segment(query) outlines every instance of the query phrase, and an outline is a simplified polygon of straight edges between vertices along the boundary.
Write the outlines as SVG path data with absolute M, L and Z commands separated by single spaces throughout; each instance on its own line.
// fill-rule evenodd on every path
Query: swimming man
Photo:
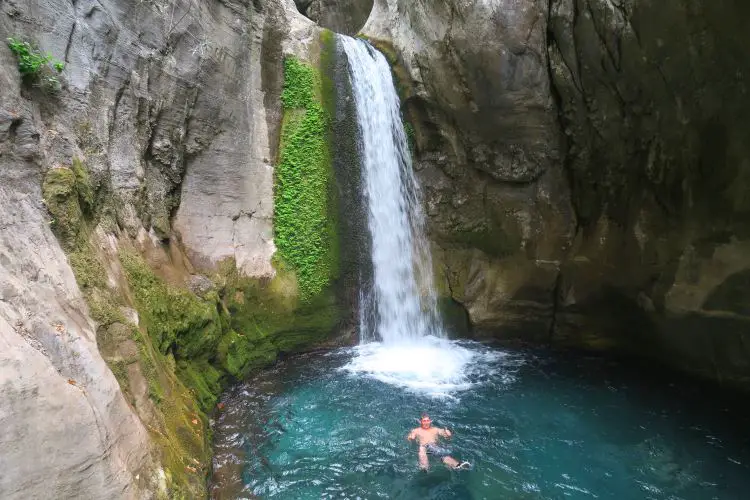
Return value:
M 438 445 L 438 437 L 450 438 L 452 435 L 451 430 L 432 427 L 430 417 L 426 414 L 422 414 L 420 421 L 420 426 L 412 430 L 406 438 L 411 441 L 416 439 L 419 445 L 418 455 L 420 468 L 426 471 L 429 467 L 428 454 L 434 455 L 440 458 L 445 465 L 454 469 L 470 468 L 470 464 L 466 462 L 459 463 L 456 459 L 451 456 L 449 450 Z

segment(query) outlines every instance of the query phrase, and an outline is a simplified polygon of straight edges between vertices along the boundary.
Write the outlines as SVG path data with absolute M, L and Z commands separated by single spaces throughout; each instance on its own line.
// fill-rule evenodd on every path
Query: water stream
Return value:
M 414 176 L 408 143 L 401 116 L 400 104 L 389 65 L 384 56 L 364 41 L 342 36 L 338 38 L 347 56 L 360 133 L 359 146 L 363 169 L 363 194 L 368 207 L 368 223 L 371 239 L 373 275 L 373 289 L 362 291 L 360 331 L 361 346 L 346 369 L 355 374 L 363 374 L 400 387 L 425 389 L 437 393 L 447 393 L 470 386 L 466 377 L 468 367 L 477 361 L 478 353 L 448 340 L 438 314 L 430 249 L 424 234 L 425 225 L 419 188 Z
M 364 290 L 369 299 L 364 302 L 363 317 L 375 317 L 374 325 L 362 320 L 361 335 L 363 343 L 379 340 L 388 345 L 394 345 L 417 342 L 428 336 L 445 337 L 438 319 L 432 275 L 430 251 L 424 236 L 424 218 L 419 197 L 419 189 L 414 176 L 407 138 L 401 118 L 400 103 L 393 81 L 390 67 L 384 56 L 364 41 L 342 36 L 338 38 L 347 55 L 360 132 L 360 155 L 363 167 L 363 192 L 368 208 L 368 226 L 370 231 L 374 280 L 373 290 Z

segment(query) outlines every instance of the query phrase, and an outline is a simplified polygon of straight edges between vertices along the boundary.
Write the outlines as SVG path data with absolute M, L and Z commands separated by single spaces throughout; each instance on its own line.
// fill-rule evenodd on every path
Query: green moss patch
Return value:
M 201 407 L 205 412 L 214 407 L 222 390 L 225 377 L 223 372 L 217 369 L 207 358 L 195 360 L 182 360 L 177 363 L 177 372 L 179 377 L 191 390 Z
M 79 203 L 77 179 L 72 169 L 65 167 L 50 169 L 45 177 L 42 189 L 44 199 L 52 218 L 50 222 L 52 228 L 64 249 L 72 249 L 76 244 L 79 232 L 83 222 L 83 214 Z
M 285 71 L 282 98 L 284 111 L 279 162 L 276 170 L 274 196 L 274 222 L 275 242 L 280 256 L 297 275 L 300 297 L 304 300 L 310 300 L 332 284 L 338 273 L 338 243 L 336 235 L 336 209 L 332 166 L 329 142 L 330 117 L 322 103 L 322 81 L 318 71 L 292 57 L 286 57 L 284 64 Z
M 222 331 L 217 309 L 218 297 L 214 292 L 213 300 L 202 301 L 187 291 L 170 288 L 158 279 L 137 255 L 124 253 L 122 260 L 132 286 L 141 318 L 143 330 L 129 323 L 121 308 L 129 304 L 125 297 L 110 286 L 102 255 L 90 242 L 97 215 L 97 200 L 85 164 L 76 157 L 69 166 L 51 169 L 45 176 L 42 188 L 44 198 L 52 219 L 52 228 L 68 255 L 69 261 L 92 317 L 97 323 L 97 344 L 128 401 L 135 406 L 151 433 L 161 453 L 171 498 L 197 498 L 205 496 L 205 479 L 210 461 L 210 442 L 208 438 L 206 410 L 212 408 L 221 390 L 221 372 L 211 366 L 205 356 L 201 361 L 187 360 L 177 367 L 171 353 L 165 353 L 170 348 L 184 355 L 192 355 L 203 350 L 214 353 L 217 342 L 216 331 Z M 147 384 L 147 395 L 154 408 L 140 406 L 144 404 L 132 390 L 131 371 L 135 365 Z M 152 332 L 159 342 L 152 342 Z
M 340 320 L 340 312 L 333 289 L 339 273 L 337 204 L 330 149 L 333 82 L 324 80 L 320 71 L 289 57 L 285 62 L 285 83 L 282 97 L 284 115 L 274 194 L 274 227 L 277 252 L 274 263 L 278 274 L 270 281 L 241 277 L 232 261 L 215 276 L 216 289 L 200 297 L 185 288 L 162 281 L 139 254 L 126 248 L 126 242 L 120 247 L 119 260 L 127 285 L 107 257 L 90 243 L 93 227 L 108 220 L 115 220 L 116 205 L 107 186 L 100 182 L 94 190 L 85 163 L 74 158 L 69 166 L 51 169 L 44 178 L 43 193 L 53 221 L 53 229 L 65 250 L 96 325 L 99 347 L 128 400 L 148 427 L 160 451 L 171 497 L 199 498 L 205 496 L 205 479 L 210 463 L 210 442 L 207 416 L 230 377 L 243 378 L 256 369 L 272 364 L 281 353 L 292 353 L 327 338 Z M 139 320 L 136 327 L 126 316 L 124 307 L 136 308 Z M 332 33 L 326 43 L 324 53 L 334 48 Z M 122 281 L 116 288 L 110 281 Z
M 162 354 L 172 351 L 179 358 L 192 358 L 213 352 L 222 335 L 221 323 L 218 308 L 218 296 L 214 293 L 214 300 L 202 300 L 188 290 L 169 286 L 156 276 L 140 256 L 133 253 L 121 252 L 120 259 L 134 293 L 138 310 L 148 327 L 149 334 Z
M 332 289 L 328 288 L 308 300 L 300 300 L 297 291 L 296 275 L 281 262 L 276 261 L 277 275 L 271 280 L 258 280 L 240 276 L 231 262 L 226 267 L 224 278 L 226 282 L 222 295 L 228 312 L 230 332 L 223 337 L 218 349 L 220 362 L 227 371 L 237 378 L 242 378 L 255 369 L 266 366 L 275 361 L 279 353 L 291 353 L 326 339 L 340 321 L 340 310 Z

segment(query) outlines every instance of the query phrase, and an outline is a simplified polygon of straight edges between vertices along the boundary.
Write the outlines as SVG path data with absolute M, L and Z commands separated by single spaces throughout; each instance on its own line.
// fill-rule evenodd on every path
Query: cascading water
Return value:
M 388 345 L 419 339 L 429 335 L 439 337 L 444 335 L 438 319 L 434 289 L 432 281 L 430 252 L 423 234 L 423 218 L 417 184 L 414 177 L 406 134 L 402 123 L 398 96 L 393 84 L 390 67 L 383 55 L 365 42 L 342 36 L 341 41 L 348 58 L 360 132 L 360 153 L 363 169 L 363 188 L 368 207 L 368 225 L 370 230 L 373 272 L 373 288 L 364 306 L 374 319 L 374 331 L 370 331 L 373 325 L 362 324 L 364 341 L 380 339 Z
M 363 171 L 363 192 L 368 208 L 368 223 L 371 239 L 373 281 L 371 289 L 362 291 L 360 332 L 361 344 L 358 355 L 346 368 L 353 372 L 366 373 L 388 383 L 441 394 L 468 386 L 467 367 L 477 354 L 447 341 L 437 310 L 437 303 L 432 277 L 432 263 L 429 247 L 424 236 L 424 216 L 421 207 L 418 187 L 413 171 L 407 138 L 402 122 L 398 96 L 394 85 L 390 67 L 384 56 L 365 41 L 339 35 L 338 40 L 347 55 L 359 129 L 359 150 Z

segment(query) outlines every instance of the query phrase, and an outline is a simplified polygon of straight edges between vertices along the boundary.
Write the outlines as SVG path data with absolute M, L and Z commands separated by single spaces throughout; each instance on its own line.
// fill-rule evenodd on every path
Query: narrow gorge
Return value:
M 534 480 L 535 465 L 509 480 L 487 437 L 467 427 L 511 429 L 518 415 L 537 415 L 556 443 L 574 435 L 594 457 L 610 456 L 609 444 L 588 441 L 569 420 L 548 422 L 541 416 L 556 397 L 575 407 L 585 389 L 571 381 L 592 367 L 541 362 L 540 347 L 576 360 L 607 359 L 685 374 L 688 386 L 723 391 L 744 402 L 750 385 L 750 150 L 749 43 L 750 5 L 737 0 L 241 0 L 45 1 L 9 0 L 0 6 L 0 81 L 0 498 L 195 498 L 371 496 L 373 484 L 384 494 L 421 498 L 547 497 L 559 484 Z M 442 489 L 400 470 L 401 449 L 350 424 L 380 415 L 388 431 L 411 425 L 409 395 L 478 444 L 457 451 L 487 464 Z M 707 457 L 705 470 L 671 452 L 680 445 L 640 436 L 618 441 L 619 458 L 600 466 L 609 471 L 657 458 L 658 474 L 637 479 L 683 498 L 700 498 L 718 473 L 725 492 L 743 491 L 742 469 L 719 472 L 722 458 Z M 540 429 L 519 425 L 518 433 L 496 447 L 528 439 L 533 449 L 511 449 L 539 464 L 568 452 L 535 441 Z M 306 434 L 332 457 L 315 480 L 302 465 L 285 461 L 308 444 Z M 591 408 L 610 408 L 612 420 L 640 417 L 602 388 Z M 345 455 L 351 444 L 340 436 L 363 431 L 381 455 Z M 582 477 L 569 491 L 596 493 L 596 478 Z M 741 433 L 726 455 L 745 468 Z M 401 350 L 379 351 L 379 346 L 429 338 Z M 351 464 L 357 475 L 339 475 L 336 457 Z M 607 371 L 612 394 L 629 385 Z M 463 397 L 465 412 L 440 402 Z M 669 424 L 648 421 L 661 437 Z M 704 448 L 692 443 L 684 447 L 699 456 Z M 723 425 L 709 416 L 705 428 Z

